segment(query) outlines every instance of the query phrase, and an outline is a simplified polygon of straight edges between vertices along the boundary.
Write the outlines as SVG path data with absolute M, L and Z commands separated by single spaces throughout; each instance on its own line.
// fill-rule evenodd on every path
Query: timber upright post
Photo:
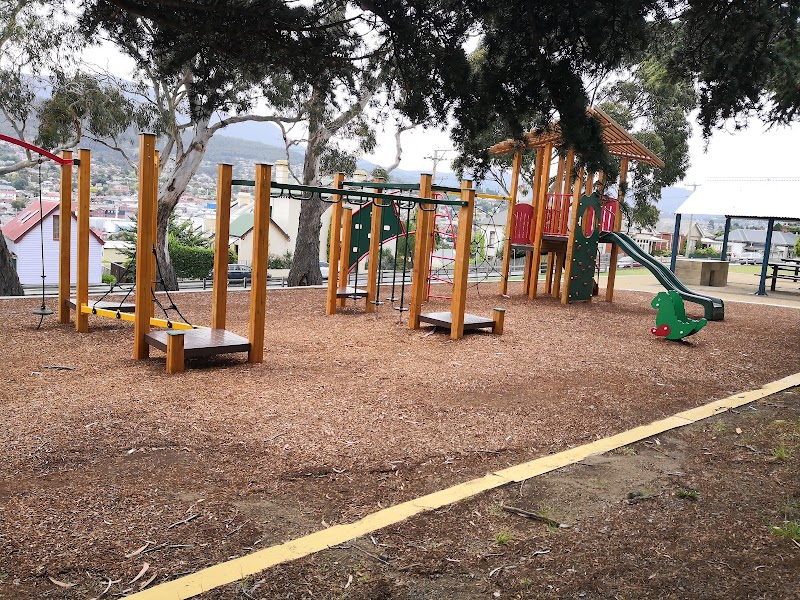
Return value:
M 328 260 L 329 264 L 328 291 L 327 290 L 326 311 L 326 315 L 332 315 L 336 313 L 337 289 L 339 276 L 338 272 L 341 249 L 341 242 L 342 198 L 341 194 L 334 195 L 330 230 L 331 228 Z M 338 173 L 334 176 L 333 187 L 340 190 L 345 177 L 344 173 Z
M 216 219 L 214 249 L 214 263 L 212 297 L 212 312 L 211 325 L 212 329 L 225 329 L 226 325 L 227 305 L 227 268 L 229 256 L 230 213 L 232 189 L 232 164 L 218 164 L 218 174 L 216 204 Z
M 571 229 L 569 230 L 565 260 L 564 275 L 563 285 L 561 291 L 561 303 L 565 305 L 569 303 L 569 292 L 572 268 L 572 261 L 574 249 L 576 228 L 578 227 L 578 217 L 579 205 L 582 191 L 583 169 L 579 169 L 573 184 L 573 197 L 571 210 L 570 225 Z
M 423 199 L 431 199 L 432 191 L 432 174 L 422 173 L 420 179 L 419 196 L 420 202 L 417 207 L 417 225 L 413 258 L 412 287 L 409 311 L 409 329 L 419 329 L 421 310 L 426 288 L 425 271 L 425 265 L 429 259 L 425 254 L 427 246 L 425 242 L 425 235 L 428 230 L 427 221 L 431 204 L 422 205 Z
M 153 212 L 157 210 L 156 204 L 154 179 L 156 171 L 155 167 L 156 135 L 143 132 L 140 136 L 139 157 L 139 177 L 137 231 L 135 309 L 134 334 L 134 360 L 144 359 L 149 356 L 149 346 L 144 338 L 150 330 L 150 318 L 153 287 L 152 256 L 155 237 Z
M 541 172 L 543 163 L 543 148 L 537 148 L 533 175 L 534 179 L 534 185 L 531 194 L 531 200 L 534 214 L 536 210 L 536 201 L 538 196 L 539 176 Z M 523 284 L 523 293 L 528 295 L 530 289 L 533 270 L 533 253 L 529 251 L 525 254 L 525 262 Z M 531 221 L 531 234 L 528 241 L 532 246 L 536 224 L 534 216 Z
M 628 157 L 622 157 L 620 164 L 620 171 L 617 198 L 617 209 L 615 214 L 614 227 L 615 232 L 621 231 L 622 219 L 622 211 L 621 207 L 624 200 L 627 183 L 628 161 Z M 619 249 L 616 244 L 612 244 L 606 288 L 606 302 L 613 302 L 615 279 Z
M 451 324 L 450 337 L 454 340 L 462 339 L 464 333 L 464 322 L 467 286 L 470 256 L 472 226 L 474 214 L 475 191 L 470 180 L 462 180 L 461 197 L 462 205 L 459 212 L 458 234 L 456 244 L 456 256 L 451 303 Z M 502 332 L 502 323 L 499 328 Z
M 522 150 L 517 150 L 514 155 L 512 170 L 512 176 L 505 233 L 502 270 L 499 287 L 499 293 L 502 295 L 507 295 L 508 280 L 510 268 L 511 245 L 514 226 L 514 212 L 518 190 L 519 176 L 521 168 Z
M 560 216 L 559 231 L 563 232 L 567 231 L 570 216 L 569 212 L 570 202 L 563 196 L 572 194 L 572 187 L 574 183 L 573 171 L 574 165 L 574 150 L 570 148 L 567 153 L 564 172 L 563 187 L 557 188 L 562 195 L 562 208 Z M 560 298 L 561 287 L 562 283 L 562 274 L 565 264 L 566 252 L 556 254 L 556 258 L 554 278 L 552 289 L 552 296 L 555 298 Z
M 270 200 L 272 173 L 272 165 L 266 164 L 256 164 L 253 239 L 253 253 L 249 327 L 249 340 L 251 348 L 248 353 L 248 363 L 263 363 L 264 346 L 268 256 L 268 245 L 270 214 Z M 227 278 L 227 266 L 225 270 Z
M 531 242 L 533 246 L 531 278 L 529 284 L 528 296 L 531 300 L 536 298 L 541 260 L 541 252 L 543 235 L 545 211 L 547 203 L 547 193 L 552 156 L 552 144 L 548 142 L 542 150 L 543 155 L 541 165 L 541 172 L 537 178 L 537 196 L 535 199 L 535 219 Z
M 58 320 L 62 325 L 70 322 L 70 309 L 71 255 L 72 175 L 72 164 L 61 165 L 60 182 L 59 227 L 59 287 Z M 72 151 L 64 151 L 62 155 L 63 160 L 72 161 Z M 76 306 L 76 316 L 80 309 Z
M 338 285 L 341 290 L 346 293 L 347 289 L 349 270 L 349 263 L 351 248 L 351 235 L 353 212 L 352 207 L 347 207 L 343 209 L 342 231 L 338 273 Z M 338 304 L 340 308 L 344 308 L 348 297 L 344 296 L 339 299 Z M 353 294 L 355 294 L 355 290 L 357 286 L 357 281 L 353 289 Z
M 150 255 L 151 264 L 150 269 L 151 279 L 153 279 L 153 290 L 158 292 L 158 286 L 155 279 L 158 275 L 158 269 L 156 249 L 158 242 L 158 209 L 159 211 L 158 200 L 159 196 L 158 191 L 159 167 L 159 151 L 155 149 L 153 159 L 154 164 L 153 187 L 153 199 L 154 207 L 152 213 L 153 250 Z M 154 318 L 156 306 L 154 300 L 148 304 L 150 318 Z
M 89 227 L 90 204 L 90 151 L 86 149 L 79 149 L 79 156 L 80 162 L 78 172 L 77 240 L 75 322 L 76 332 L 83 333 L 88 333 L 88 315 L 82 312 L 81 307 L 88 304 L 89 258 L 90 226 Z M 71 221 L 71 213 L 67 221 Z
M 367 297 L 365 309 L 367 313 L 374 313 L 376 309 L 376 302 L 378 302 L 378 273 L 380 268 L 381 258 L 382 220 L 382 208 L 383 198 L 379 199 L 375 198 L 372 203 L 368 271 Z M 383 183 L 383 178 L 375 178 L 374 183 Z M 375 189 L 376 194 L 380 192 L 380 189 Z

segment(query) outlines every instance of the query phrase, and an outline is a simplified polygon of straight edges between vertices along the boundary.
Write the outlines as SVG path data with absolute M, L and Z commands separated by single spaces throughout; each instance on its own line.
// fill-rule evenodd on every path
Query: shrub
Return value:
M 270 254 L 268 258 L 268 268 L 275 269 L 290 269 L 292 265 L 293 257 L 292 252 L 287 250 L 283 255 Z
M 106 284 L 113 285 L 117 282 L 117 279 L 113 275 L 104 273 L 103 275 L 102 273 L 102 283 Z
M 169 241 L 169 251 L 176 277 L 184 279 L 204 279 L 213 268 L 213 250 L 209 248 L 183 246 L 173 239 Z
M 712 248 L 709 247 L 696 250 L 689 254 L 689 258 L 718 258 L 721 256 L 719 252 Z

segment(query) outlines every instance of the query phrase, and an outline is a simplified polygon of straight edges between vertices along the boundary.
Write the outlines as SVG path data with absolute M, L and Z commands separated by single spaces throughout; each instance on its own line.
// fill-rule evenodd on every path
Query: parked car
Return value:
M 750 251 L 741 253 L 736 259 L 737 262 L 741 264 L 751 264 L 756 265 L 762 263 L 764 258 L 763 253 Z
M 252 280 L 252 270 L 250 266 L 238 264 L 228 264 L 228 281 L 239 281 L 244 280 L 248 281 Z M 209 279 L 213 279 L 213 268 L 208 277 Z
M 324 261 L 320 261 L 320 268 L 323 280 L 324 279 L 328 279 L 329 273 L 329 263 Z
M 639 267 L 642 265 L 636 261 L 632 258 L 628 256 L 619 256 L 617 262 L 617 268 L 620 269 Z

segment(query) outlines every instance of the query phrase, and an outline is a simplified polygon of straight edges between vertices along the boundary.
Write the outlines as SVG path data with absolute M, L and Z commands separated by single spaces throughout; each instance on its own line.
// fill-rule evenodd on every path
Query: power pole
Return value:
M 433 156 L 427 156 L 423 158 L 433 161 L 432 178 L 433 182 L 436 183 L 437 170 L 439 162 L 445 160 L 445 154 L 452 150 L 448 149 L 433 149 Z

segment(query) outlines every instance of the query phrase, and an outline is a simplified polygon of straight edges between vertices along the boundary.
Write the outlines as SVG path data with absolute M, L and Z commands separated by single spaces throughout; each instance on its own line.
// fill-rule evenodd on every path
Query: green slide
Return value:
M 710 321 L 720 321 L 724 319 L 724 304 L 721 299 L 697 293 L 690 290 L 665 266 L 642 249 L 628 236 L 619 232 L 601 232 L 599 242 L 604 243 L 615 243 L 631 257 L 648 269 L 665 289 L 676 291 L 683 300 L 703 305 L 705 318 Z

